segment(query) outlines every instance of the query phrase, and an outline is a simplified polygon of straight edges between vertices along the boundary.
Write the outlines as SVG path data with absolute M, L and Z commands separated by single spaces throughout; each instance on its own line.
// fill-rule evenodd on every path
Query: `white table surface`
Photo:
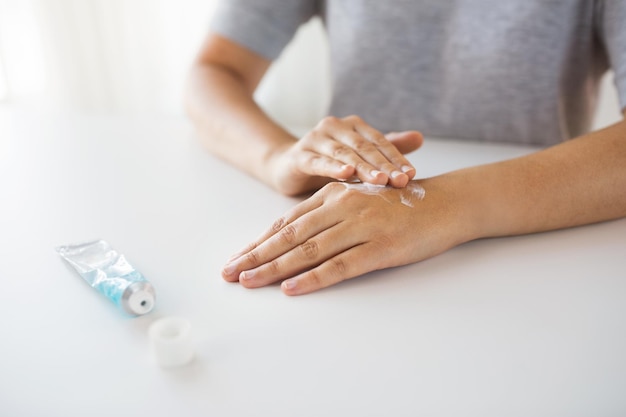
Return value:
M 220 270 L 227 258 L 250 241 L 299 200 L 284 197 L 206 153 L 194 137 L 190 125 L 182 118 L 51 114 L 0 110 L 0 416 L 607 416 L 626 416 L 626 220 L 527 236 L 476 241 L 415 265 L 375 272 L 307 296 L 291 298 L 283 295 L 277 285 L 251 291 L 221 279 Z M 156 286 L 158 300 L 154 312 L 146 316 L 129 319 L 67 267 L 56 254 L 54 246 L 97 238 L 107 239 Z M 531 148 L 466 143 L 431 139 L 412 157 L 420 177 L 531 152 Z M 178 316 L 191 320 L 196 346 L 196 360 L 186 367 L 166 371 L 156 366 L 148 347 L 147 328 L 157 317 Z

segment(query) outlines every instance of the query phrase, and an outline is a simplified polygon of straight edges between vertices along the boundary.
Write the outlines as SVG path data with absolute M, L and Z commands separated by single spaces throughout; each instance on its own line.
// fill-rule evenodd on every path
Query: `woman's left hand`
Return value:
M 375 270 L 412 263 L 431 257 L 469 239 L 460 223 L 461 215 L 437 180 L 412 181 L 403 189 L 364 184 L 331 183 L 289 211 L 248 247 L 231 258 L 222 271 L 223 279 L 233 282 L 239 281 L 246 288 L 255 288 L 282 281 L 282 290 L 289 295 L 305 294 Z

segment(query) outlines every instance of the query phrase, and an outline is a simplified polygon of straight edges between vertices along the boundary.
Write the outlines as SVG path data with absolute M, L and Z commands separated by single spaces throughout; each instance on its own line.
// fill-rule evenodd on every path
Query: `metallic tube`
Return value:
M 69 263 L 83 278 L 87 283 L 116 304 L 120 308 L 130 315 L 141 315 L 149 313 L 154 307 L 156 295 L 153 286 L 145 279 L 141 273 L 128 263 L 125 257 L 113 249 L 106 241 L 99 240 L 81 244 L 56 247 L 58 254 Z

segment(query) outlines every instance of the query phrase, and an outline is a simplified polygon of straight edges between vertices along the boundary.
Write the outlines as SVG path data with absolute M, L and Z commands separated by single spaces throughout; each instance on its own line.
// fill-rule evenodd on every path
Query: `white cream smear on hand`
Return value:
M 386 195 L 393 191 L 397 191 L 400 197 L 400 201 L 404 206 L 413 207 L 415 202 L 424 199 L 426 192 L 424 188 L 416 182 L 410 182 L 405 188 L 394 188 L 389 186 L 372 184 L 359 182 L 353 183 L 343 182 L 344 186 L 349 189 L 355 190 L 370 195 L 375 195 L 381 197 L 387 202 L 392 203 Z

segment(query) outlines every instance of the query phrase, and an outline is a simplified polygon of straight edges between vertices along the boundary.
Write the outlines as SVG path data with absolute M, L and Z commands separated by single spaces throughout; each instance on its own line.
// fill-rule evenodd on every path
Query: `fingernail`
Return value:
M 379 176 L 380 174 L 384 174 L 381 171 L 377 170 L 372 170 L 371 173 L 372 176 L 375 177 Z
M 246 281 L 251 280 L 254 276 L 255 275 L 254 271 L 242 271 L 240 275 L 239 274 L 239 279 L 242 280 Z
M 404 175 L 403 172 L 398 171 L 394 171 L 391 173 L 391 177 L 395 179 L 396 178 L 401 175 Z
M 297 285 L 297 281 L 290 279 L 291 280 L 287 280 L 283 281 L 282 286 L 284 289 L 288 289 L 289 290 L 294 289 Z
M 406 165 L 405 165 L 401 167 L 402 172 L 406 173 L 414 169 L 413 167 Z
M 224 267 L 223 272 L 226 275 L 232 275 L 236 270 L 236 266 L 235 264 L 231 264 L 229 263 Z

